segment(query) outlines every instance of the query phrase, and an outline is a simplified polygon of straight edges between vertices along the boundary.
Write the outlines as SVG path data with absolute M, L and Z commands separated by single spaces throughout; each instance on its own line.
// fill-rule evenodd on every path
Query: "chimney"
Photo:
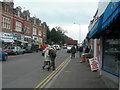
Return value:
M 14 8 L 14 1 L 12 0 L 3 0 L 3 2 L 4 2 L 9 5 L 10 5 L 11 8 Z

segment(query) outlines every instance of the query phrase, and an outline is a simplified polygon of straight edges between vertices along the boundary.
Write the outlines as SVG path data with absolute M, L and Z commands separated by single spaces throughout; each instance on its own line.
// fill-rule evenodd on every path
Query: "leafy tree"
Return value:
M 58 38 L 58 34 L 55 28 L 54 27 L 51 31 L 50 38 L 51 36 L 51 41 L 55 43 L 57 43 Z
M 47 42 L 48 44 L 51 43 L 51 39 L 50 35 L 51 31 L 50 32 L 49 25 L 48 27 L 46 23 L 45 25 L 47 32 Z
M 69 37 L 64 34 L 67 33 L 67 30 L 65 30 L 60 27 L 54 27 L 56 28 L 52 28 L 52 30 L 49 30 L 49 27 L 47 30 L 47 41 L 50 45 L 53 41 L 54 44 L 57 44 L 61 45 L 65 43 L 67 41 L 65 40 L 71 39 Z

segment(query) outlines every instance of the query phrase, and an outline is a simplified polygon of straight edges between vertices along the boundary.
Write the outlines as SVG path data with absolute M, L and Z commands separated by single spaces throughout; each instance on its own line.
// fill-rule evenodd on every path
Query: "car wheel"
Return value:
M 3 61 L 6 61 L 8 57 L 6 54 L 3 59 Z

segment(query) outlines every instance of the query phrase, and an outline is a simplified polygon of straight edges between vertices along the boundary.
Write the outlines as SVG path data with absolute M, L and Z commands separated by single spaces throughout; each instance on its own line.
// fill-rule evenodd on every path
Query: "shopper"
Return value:
M 75 58 L 75 56 L 76 50 L 74 46 L 71 48 L 71 59 L 74 58 Z
M 48 64 L 48 68 L 50 65 L 50 61 L 51 61 L 50 57 L 49 52 L 51 48 L 50 47 L 46 47 L 44 51 L 44 64 L 42 68 L 44 69 Z
M 78 49 L 80 58 L 81 58 L 83 51 L 83 47 L 81 45 Z
M 51 66 L 54 71 L 55 69 L 55 61 L 56 55 L 56 51 L 54 47 L 51 47 L 53 48 L 49 50 L 50 60 L 51 60 L 50 65 L 47 69 L 48 69 L 48 72 L 51 68 Z

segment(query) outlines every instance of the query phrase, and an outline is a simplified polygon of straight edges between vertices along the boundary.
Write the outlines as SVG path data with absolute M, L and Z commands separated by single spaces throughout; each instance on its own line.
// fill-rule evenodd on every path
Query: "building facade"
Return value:
M 98 7 L 98 10 L 95 15 L 93 20 L 90 23 L 89 28 L 89 32 L 87 36 L 87 37 L 89 41 L 89 46 L 94 47 L 92 48 L 94 52 L 94 57 L 97 57 L 99 61 L 100 66 L 99 75 L 101 75 L 103 79 L 108 87 L 113 88 L 120 88 L 119 86 L 120 84 L 120 46 L 120 28 L 119 24 L 120 18 L 120 1 L 114 0 L 109 0 L 109 2 L 105 2 L 105 4 L 101 4 L 101 1 L 100 3 L 101 5 L 105 5 L 105 8 L 102 7 L 102 10 L 100 5 L 100 7 Z M 98 18 L 96 22 L 94 22 L 94 20 L 96 17 Z
M 3 2 L 0 2 L 1 6 L 2 6 L 1 8 L 2 12 L 1 17 L 2 15 L 2 21 L 1 19 L 2 23 L 1 22 L 2 29 L 1 27 L 2 32 L 0 33 L 2 37 L 1 38 L 3 42 L 3 44 L 2 42 L 3 48 L 4 48 L 15 45 L 20 46 L 25 48 L 26 47 L 34 45 L 41 46 L 41 44 L 46 43 L 45 40 L 46 42 L 46 36 L 47 38 L 46 33 L 47 33 L 45 25 L 47 24 L 44 22 L 42 23 L 40 19 L 35 17 L 30 17 L 30 13 L 29 10 L 24 10 L 23 12 L 21 11 L 22 9 L 20 6 L 15 8 L 14 7 L 14 2 L 11 0 L 3 0 Z

